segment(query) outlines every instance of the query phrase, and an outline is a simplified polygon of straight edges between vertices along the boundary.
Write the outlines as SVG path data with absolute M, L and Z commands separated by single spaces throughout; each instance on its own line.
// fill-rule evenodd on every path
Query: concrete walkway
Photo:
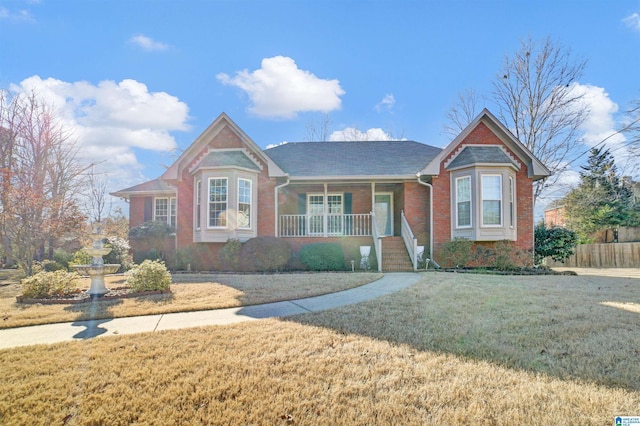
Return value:
M 419 281 L 421 275 L 414 273 L 388 273 L 378 280 L 359 287 L 325 295 L 293 300 L 241 307 L 214 310 L 163 314 L 133 317 L 105 319 L 52 324 L 6 329 L 0 330 L 0 349 L 39 344 L 46 344 L 99 337 L 215 325 L 222 325 L 273 317 L 283 317 L 296 314 L 315 312 L 370 300 L 385 295 L 390 294 L 411 286 Z

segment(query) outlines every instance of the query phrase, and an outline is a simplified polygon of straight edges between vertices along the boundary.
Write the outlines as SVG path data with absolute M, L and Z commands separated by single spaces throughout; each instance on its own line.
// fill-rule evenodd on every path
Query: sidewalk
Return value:
M 46 344 L 99 337 L 215 325 L 222 325 L 273 317 L 282 317 L 297 314 L 322 311 L 346 305 L 358 303 L 396 292 L 418 282 L 421 275 L 414 273 L 389 273 L 376 281 L 351 289 L 325 295 L 293 300 L 241 307 L 214 310 L 152 315 L 134 317 L 105 319 L 14 328 L 0 330 L 0 349 L 39 344 Z

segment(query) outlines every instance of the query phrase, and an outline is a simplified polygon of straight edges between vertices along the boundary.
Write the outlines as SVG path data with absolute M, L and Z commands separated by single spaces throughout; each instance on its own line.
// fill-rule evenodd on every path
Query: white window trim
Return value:
M 202 182 L 199 178 L 196 182 L 196 191 L 195 189 L 196 194 L 195 213 L 194 222 L 196 231 L 201 229 L 202 216 L 201 211 L 201 194 L 202 196 L 201 188 Z
M 224 230 L 228 229 L 229 225 L 229 219 L 228 215 L 229 209 L 229 178 L 224 176 L 218 177 L 208 177 L 207 196 L 207 214 L 206 218 L 207 224 L 207 229 L 215 229 Z M 227 216 L 225 219 L 225 226 L 211 226 L 211 183 L 211 182 L 215 180 L 222 180 L 226 181 L 226 199 L 224 203 L 225 207 L 224 211 Z
M 481 173 L 480 176 L 480 226 L 487 228 L 504 228 L 504 217 L 503 182 L 503 175 L 494 173 Z M 500 203 L 499 213 L 500 213 L 500 224 L 485 224 L 484 221 L 485 220 L 484 213 L 484 191 L 483 178 L 485 177 L 499 177 L 500 188 L 499 192 L 500 196 L 500 200 L 490 199 L 485 200 L 488 201 L 499 201 Z
M 515 226 L 516 219 L 515 203 L 515 197 L 516 191 L 515 184 L 515 180 L 512 176 L 508 176 L 509 184 L 509 218 L 510 222 L 509 226 L 512 230 Z
M 166 220 L 160 220 L 164 223 L 168 224 L 169 226 L 173 226 L 171 223 L 172 214 L 171 208 L 172 204 L 176 206 L 176 226 L 177 224 L 177 201 L 176 197 L 154 197 L 153 202 L 153 221 L 159 221 L 157 214 L 157 202 L 160 200 L 166 200 L 167 204 L 166 209 L 167 209 Z
M 328 218 L 331 215 L 335 215 L 336 213 L 329 213 L 327 207 L 328 209 L 328 200 L 324 197 L 339 196 L 340 198 L 340 209 L 341 213 L 337 213 L 338 214 L 344 215 L 344 193 L 340 192 L 321 193 L 315 192 L 317 193 L 307 193 L 307 217 L 310 213 L 310 198 L 314 196 L 322 197 L 323 203 L 323 211 L 320 213 L 312 213 L 315 215 L 323 215 L 323 228 L 321 232 L 309 232 L 309 235 L 316 236 L 325 234 L 329 236 L 336 236 L 343 235 L 345 229 L 341 229 L 341 232 L 328 232 L 329 224 L 324 220 L 324 216 Z M 310 224 L 307 224 L 307 229 L 311 229 Z
M 455 224 L 456 229 L 468 229 L 473 228 L 473 194 L 472 179 L 471 175 L 462 176 L 456 177 L 454 182 L 455 188 Z M 459 214 L 458 205 L 458 181 L 464 179 L 469 179 L 469 225 L 460 225 L 459 222 L 458 212 Z
M 251 230 L 253 227 L 253 214 L 254 210 L 253 205 L 253 182 L 251 179 L 243 178 L 238 178 L 237 181 L 236 194 L 237 192 L 237 217 L 238 215 L 237 224 L 237 228 L 243 230 Z M 249 215 L 248 226 L 240 226 L 239 216 L 241 211 L 240 204 L 249 204 Z M 240 198 L 240 194 L 239 190 L 241 181 L 248 182 L 249 186 L 249 203 L 241 203 Z

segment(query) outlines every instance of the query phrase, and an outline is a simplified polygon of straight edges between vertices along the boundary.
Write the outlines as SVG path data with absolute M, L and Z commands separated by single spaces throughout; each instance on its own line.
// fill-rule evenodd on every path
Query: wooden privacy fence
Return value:
M 552 267 L 557 266 L 593 268 L 611 268 L 618 267 L 623 268 L 640 267 L 640 241 L 633 243 L 618 243 L 596 244 L 583 244 L 576 247 L 575 254 L 562 263 L 547 259 L 547 265 Z

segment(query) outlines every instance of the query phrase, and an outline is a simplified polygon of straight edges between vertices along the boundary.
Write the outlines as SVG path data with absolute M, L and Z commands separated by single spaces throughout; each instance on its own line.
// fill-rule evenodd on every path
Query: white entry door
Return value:
M 376 220 L 377 229 L 381 236 L 393 236 L 393 193 L 376 193 L 375 196 L 374 209 Z

